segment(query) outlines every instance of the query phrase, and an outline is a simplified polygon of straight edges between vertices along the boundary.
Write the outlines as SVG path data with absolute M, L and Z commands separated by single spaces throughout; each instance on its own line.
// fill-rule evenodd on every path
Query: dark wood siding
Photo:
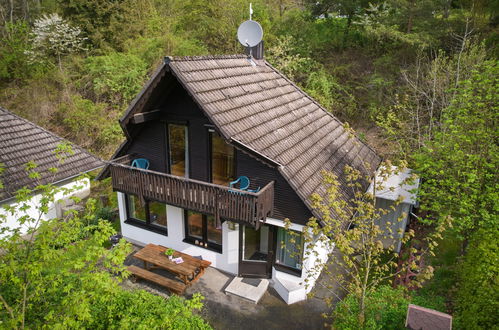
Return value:
M 155 171 L 162 172 L 166 172 L 166 153 L 165 130 L 165 124 L 159 121 L 152 122 L 148 122 L 140 125 L 141 127 L 134 139 L 133 139 L 127 152 L 129 154 L 135 154 L 139 157 L 148 159 L 150 163 L 149 169 Z
M 251 183 L 250 189 L 256 189 L 258 186 L 263 187 L 270 181 L 275 181 L 274 190 L 274 213 L 272 217 L 281 220 L 288 218 L 294 223 L 301 224 L 305 224 L 312 215 L 310 211 L 287 182 L 278 171 L 277 169 L 269 166 L 240 151 L 237 152 L 236 166 L 237 176 L 244 175 L 250 179 Z
M 139 124 L 132 142 L 125 154 L 134 153 L 151 161 L 150 169 L 159 172 L 167 172 L 166 122 L 188 124 L 189 140 L 190 178 L 207 182 L 209 178 L 209 160 L 208 127 L 211 123 L 179 83 L 175 81 L 175 86 L 169 88 L 160 84 L 159 89 L 169 90 L 170 92 L 158 98 L 155 104 L 150 106 L 149 110 L 156 109 L 161 109 L 162 113 L 160 120 Z M 312 215 L 309 210 L 276 168 L 268 166 L 240 151 L 236 152 L 236 176 L 244 175 L 250 178 L 252 188 L 263 187 L 271 181 L 275 181 L 274 196 L 274 218 L 279 219 L 289 218 L 293 223 L 305 224 Z

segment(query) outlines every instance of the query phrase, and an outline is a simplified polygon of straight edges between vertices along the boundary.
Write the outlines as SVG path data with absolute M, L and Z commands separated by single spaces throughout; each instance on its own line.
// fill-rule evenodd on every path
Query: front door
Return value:
M 239 276 L 247 277 L 270 278 L 272 274 L 272 261 L 274 257 L 274 251 L 272 226 L 262 225 L 258 231 L 249 226 L 240 225 L 239 228 L 239 246 Z

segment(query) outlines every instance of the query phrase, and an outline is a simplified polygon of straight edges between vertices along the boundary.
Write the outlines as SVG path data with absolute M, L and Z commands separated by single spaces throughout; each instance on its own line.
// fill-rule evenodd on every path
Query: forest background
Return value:
M 406 160 L 424 179 L 421 197 L 421 220 L 430 225 L 451 217 L 453 225 L 446 233 L 433 260 L 436 276 L 417 293 L 433 299 L 440 310 L 454 314 L 462 328 L 474 328 L 497 324 L 498 296 L 498 235 L 497 202 L 498 134 L 497 125 L 499 0 L 303 0 L 253 0 L 253 18 L 264 27 L 265 59 L 285 74 L 336 116 L 347 123 L 385 158 Z M 154 0 L 131 1 L 75 0 L 0 0 L 0 105 L 107 159 L 124 138 L 117 120 L 166 54 L 175 56 L 243 53 L 236 37 L 237 25 L 249 18 L 248 1 Z

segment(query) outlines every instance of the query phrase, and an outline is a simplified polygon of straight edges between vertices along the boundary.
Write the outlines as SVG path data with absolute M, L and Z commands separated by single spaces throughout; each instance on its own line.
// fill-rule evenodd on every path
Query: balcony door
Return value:
M 188 143 L 188 129 L 187 125 L 177 124 L 167 124 L 168 150 L 168 163 L 169 173 L 178 176 L 184 177 L 188 177 L 189 172 Z
M 239 276 L 261 278 L 270 278 L 272 274 L 272 263 L 274 256 L 273 227 L 265 225 L 262 225 L 259 230 L 241 224 L 239 227 L 240 232 L 239 233 L 240 242 L 239 251 Z
M 235 151 L 233 147 L 225 142 L 225 140 L 217 133 L 212 129 L 209 130 L 210 158 L 210 178 L 212 183 L 226 186 L 235 179 Z

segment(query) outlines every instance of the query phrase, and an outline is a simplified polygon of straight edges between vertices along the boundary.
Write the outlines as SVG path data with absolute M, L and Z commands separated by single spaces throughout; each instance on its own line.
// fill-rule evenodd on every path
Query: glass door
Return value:
M 169 166 L 170 174 L 178 176 L 188 177 L 189 170 L 188 147 L 188 129 L 186 125 L 172 124 L 168 124 L 168 146 Z
M 224 139 L 213 130 L 209 130 L 210 142 L 210 166 L 211 174 L 210 172 L 211 182 L 220 185 L 227 185 L 235 179 L 235 165 L 234 158 L 235 152 L 233 147 L 225 142 Z
M 274 254 L 273 249 L 273 234 L 271 231 L 271 227 L 264 225 L 258 230 L 248 226 L 240 225 L 240 240 L 239 263 L 239 276 L 251 277 L 270 278 L 271 274 L 272 259 Z

